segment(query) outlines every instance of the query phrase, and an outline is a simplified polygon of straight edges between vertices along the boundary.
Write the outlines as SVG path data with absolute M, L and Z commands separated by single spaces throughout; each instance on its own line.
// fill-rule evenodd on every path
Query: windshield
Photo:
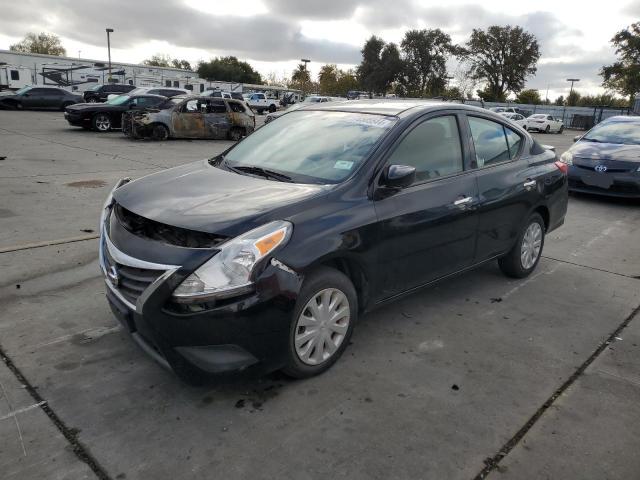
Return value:
M 26 86 L 16 91 L 15 94 L 18 95 L 22 94 L 28 91 L 34 87 L 31 86 Z
M 581 140 L 604 143 L 640 145 L 640 124 L 633 122 L 610 122 L 601 124 L 595 127 L 584 136 Z
M 113 105 L 120 105 L 124 104 L 131 99 L 131 95 L 120 95 L 118 96 L 113 98 L 107 101 L 106 104 Z
M 316 183 L 325 184 L 338 183 L 348 177 L 365 160 L 375 144 L 397 122 L 395 117 L 368 114 L 324 111 L 297 111 L 283 116 L 276 122 L 269 123 L 257 130 L 228 152 L 224 160 L 224 165 L 231 168 L 250 166 L 273 171 L 291 177 L 292 181 L 300 183 Z

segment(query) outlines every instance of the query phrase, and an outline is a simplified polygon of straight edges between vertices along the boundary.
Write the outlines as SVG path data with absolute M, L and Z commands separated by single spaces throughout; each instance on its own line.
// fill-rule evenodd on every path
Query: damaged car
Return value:
M 279 369 L 296 378 L 314 376 L 330 368 L 345 351 L 359 315 L 458 273 L 496 260 L 507 277 L 523 278 L 533 273 L 540 259 L 546 235 L 563 224 L 567 208 L 567 165 L 504 117 L 469 105 L 407 101 L 383 102 L 368 100 L 307 106 L 271 122 L 217 156 L 158 172 L 133 181 L 121 180 L 111 192 L 101 213 L 99 254 L 109 306 L 133 338 L 147 353 L 188 382 L 199 383 L 212 374 L 248 370 L 263 372 Z
M 156 108 L 126 112 L 122 118 L 122 129 L 125 136 L 133 138 L 144 138 L 156 140 L 166 140 L 170 138 L 199 139 L 226 139 L 237 141 L 255 130 L 255 114 L 242 102 L 234 99 L 216 98 L 197 96 L 177 96 L 168 100 Z

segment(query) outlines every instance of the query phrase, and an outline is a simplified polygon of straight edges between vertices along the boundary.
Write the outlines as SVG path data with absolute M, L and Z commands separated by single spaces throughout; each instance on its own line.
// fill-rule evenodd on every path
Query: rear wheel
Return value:
M 550 132 L 550 125 L 547 125 L 544 131 L 547 134 L 551 133 Z
M 166 126 L 165 126 L 161 124 L 155 124 L 152 129 L 151 139 L 158 141 L 163 141 L 168 139 L 169 137 L 169 131 Z
M 562 125 L 559 130 L 558 133 L 561 134 L 563 133 L 564 129 L 564 125 Z
M 499 265 L 502 271 L 508 276 L 516 278 L 523 278 L 529 275 L 536 267 L 540 258 L 544 244 L 545 226 L 543 219 L 538 213 L 533 213 L 529 218 L 525 225 L 522 229 L 514 246 L 508 254 L 499 259 Z
M 269 112 L 272 113 L 276 111 L 277 109 L 276 105 L 275 104 L 271 104 L 269 107 Z
M 102 133 L 107 132 L 111 129 L 111 119 L 109 115 L 104 113 L 99 113 L 93 116 L 92 125 L 95 130 Z
M 310 274 L 305 280 L 297 300 L 291 324 L 288 346 L 288 360 L 283 372 L 295 378 L 306 378 L 322 373 L 332 366 L 342 354 L 348 345 L 357 315 L 357 295 L 352 283 L 343 273 L 331 268 L 321 267 Z
M 23 110 L 23 106 L 21 102 L 17 101 L 19 102 L 15 102 L 14 107 L 17 110 Z

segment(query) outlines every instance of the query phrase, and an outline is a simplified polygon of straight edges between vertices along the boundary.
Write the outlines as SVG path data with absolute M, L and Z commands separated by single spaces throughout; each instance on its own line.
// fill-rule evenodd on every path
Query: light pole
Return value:
M 570 78 L 565 81 L 571 82 L 570 92 L 569 97 L 572 95 L 574 83 L 580 81 L 580 79 L 574 78 Z M 568 99 L 567 100 L 568 102 Z
M 109 72 L 108 80 L 110 84 L 111 82 L 111 64 L 110 43 L 110 33 L 112 33 L 115 31 L 111 28 L 106 28 L 107 37 L 108 51 L 108 74 Z
M 304 70 L 307 71 L 307 65 L 310 61 L 310 59 L 304 59 L 304 58 L 300 60 L 304 63 Z M 305 93 L 306 77 L 303 81 L 302 90 L 304 95 Z

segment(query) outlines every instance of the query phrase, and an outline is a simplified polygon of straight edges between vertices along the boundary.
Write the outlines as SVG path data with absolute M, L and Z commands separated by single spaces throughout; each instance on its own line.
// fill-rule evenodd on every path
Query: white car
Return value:
M 564 129 L 564 125 L 562 121 L 551 116 L 547 114 L 535 114 L 527 117 L 526 130 L 536 130 L 540 132 L 551 133 L 551 132 L 558 133 L 562 133 Z
M 517 125 L 525 129 L 526 129 L 527 125 L 527 119 L 522 115 L 518 113 L 501 112 L 500 115 L 501 115 L 507 118 Z

